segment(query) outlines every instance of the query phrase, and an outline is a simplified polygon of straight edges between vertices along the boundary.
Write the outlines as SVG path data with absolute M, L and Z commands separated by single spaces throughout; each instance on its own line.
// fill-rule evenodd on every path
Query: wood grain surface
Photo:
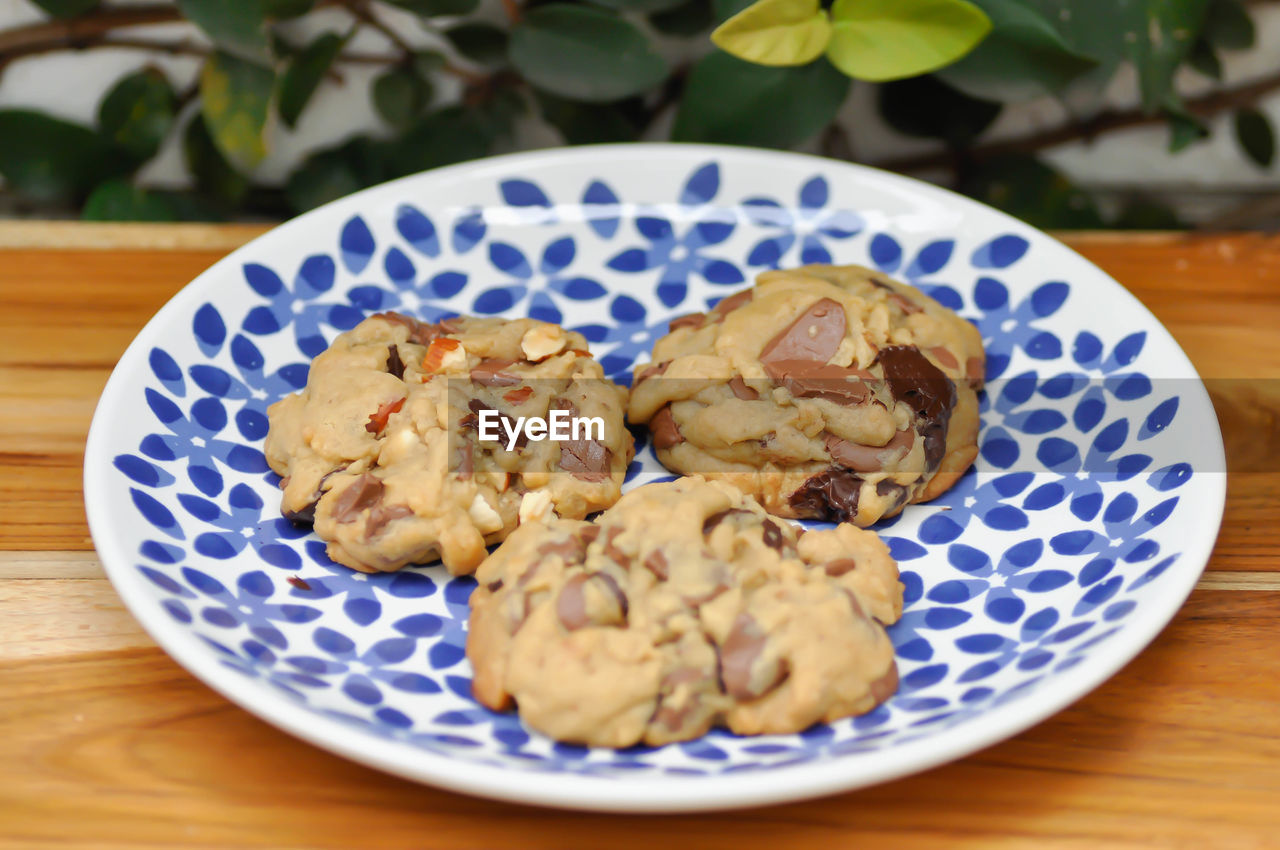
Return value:
M 643 817 L 570 814 L 467 798 L 384 776 L 298 742 L 222 699 L 169 660 L 136 625 L 104 578 L 85 526 L 80 482 L 84 440 L 94 405 L 111 368 L 137 331 L 178 289 L 228 251 L 262 231 L 255 227 L 81 225 L 0 222 L 0 751 L 0 847 L 172 848 L 415 847 L 448 848 L 816 847 L 1278 847 L 1280 835 L 1280 456 L 1280 239 L 1256 235 L 1076 234 L 1064 239 L 1123 283 L 1171 330 L 1207 381 L 1223 428 L 1231 472 L 1222 532 L 1206 575 L 1177 619 L 1146 652 L 1096 692 L 1032 730 L 959 762 L 886 785 L 815 801 L 703 816 Z

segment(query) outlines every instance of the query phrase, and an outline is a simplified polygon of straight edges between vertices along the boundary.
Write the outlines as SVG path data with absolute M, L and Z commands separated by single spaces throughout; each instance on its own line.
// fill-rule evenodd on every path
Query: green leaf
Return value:
M 175 210 L 162 196 L 136 187 L 125 179 L 113 179 L 100 184 L 87 199 L 81 213 L 82 219 L 88 221 L 176 221 L 177 217 Z
M 1187 57 L 1187 64 L 1201 74 L 1215 81 L 1222 81 L 1223 71 L 1220 59 L 1212 45 L 1205 38 L 1200 38 L 1193 46 Z
M 393 127 L 405 127 L 421 114 L 431 97 L 431 86 L 411 70 L 401 67 L 390 69 L 374 80 L 372 91 L 373 103 L 381 118 Z
M 1167 205 L 1151 199 L 1141 198 L 1131 198 L 1124 204 L 1116 219 L 1108 226 L 1118 229 L 1143 230 L 1177 230 L 1184 229 L 1185 225 L 1174 210 Z
M 762 65 L 783 66 L 807 64 L 822 55 L 831 37 L 831 22 L 817 0 L 758 0 L 754 4 L 725 21 L 710 35 L 714 44 L 729 53 L 747 61 Z
M 460 54 L 471 61 L 484 66 L 498 66 L 506 64 L 509 38 L 506 31 L 490 24 L 480 23 L 465 23 L 446 29 L 444 34 Z
M 1210 134 L 1209 128 L 1196 116 L 1188 111 L 1179 98 L 1172 94 L 1167 97 L 1163 110 L 1170 131 L 1169 148 L 1170 153 L 1177 153 L 1192 144 L 1207 138 Z
M 292 209 L 300 213 L 385 180 L 391 175 L 385 165 L 387 145 L 364 136 L 357 136 L 338 146 L 312 154 L 288 179 L 285 190 L 286 199 Z
M 200 89 L 203 114 L 212 139 L 228 160 L 242 170 L 252 170 L 265 156 L 268 150 L 265 137 L 275 79 L 272 71 L 222 51 L 216 51 L 205 64 L 200 81 Z
M 398 139 L 388 145 L 385 152 L 385 162 L 391 178 L 473 159 L 488 155 L 495 138 L 491 123 L 475 111 L 456 107 L 449 107 L 426 115 Z
M 554 3 L 529 10 L 511 32 L 511 61 L 533 86 L 554 94 L 588 102 L 610 102 L 643 92 L 658 86 L 667 75 L 667 66 L 643 33 L 630 23 L 606 11 L 563 3 Z
M 99 5 L 100 0 L 32 0 L 32 2 L 45 12 L 55 18 L 69 18 L 81 15 L 89 11 Z
M 310 12 L 315 5 L 316 0 L 262 0 L 265 17 L 274 20 L 286 20 L 300 17 Z
M 1236 140 L 1249 159 L 1262 168 L 1268 168 L 1274 159 L 1275 151 L 1275 139 L 1274 130 L 1269 119 L 1265 114 L 1254 108 L 1243 108 L 1235 111 L 1233 123 Z
M 958 60 L 974 48 L 991 29 L 991 22 L 981 10 L 966 0 L 836 0 L 832 7 L 833 28 L 827 54 L 832 63 L 850 77 L 875 81 L 891 80 L 931 72 Z
M 238 204 L 249 191 L 249 181 L 230 164 L 213 142 L 202 116 L 197 114 L 188 122 L 183 139 L 183 153 L 188 170 L 192 175 L 199 190 L 203 193 L 231 205 Z
M 539 91 L 536 96 L 540 113 L 546 121 L 558 130 L 569 145 L 596 144 L 635 141 L 641 128 L 622 107 L 615 105 L 584 104 L 564 99 Z
M 713 7 L 710 0 L 688 0 L 680 5 L 665 11 L 654 13 L 649 16 L 649 23 L 659 32 L 668 35 L 680 37 L 690 37 L 706 31 L 713 23 Z
M 1013 155 L 987 160 L 960 184 L 961 191 L 1040 228 L 1089 229 L 1102 227 L 1103 221 L 1092 199 L 1061 174 L 1031 156 Z
M 1202 36 L 1215 48 L 1225 50 L 1239 50 L 1251 48 L 1256 40 L 1255 26 L 1247 8 L 1240 0 L 1210 0 L 1209 7 L 1205 14 Z
M 133 160 L 106 138 L 86 127 L 27 110 L 0 110 L 0 172 L 10 189 L 22 197 L 40 203 L 63 203 L 82 199 L 102 180 L 130 172 Z
M 973 98 L 951 87 L 932 75 L 881 84 L 878 93 L 879 112 L 889 125 L 899 132 L 913 136 L 942 139 L 953 147 L 966 147 L 991 125 L 1003 107 L 998 103 Z
M 510 139 L 514 133 L 516 120 L 530 111 L 524 98 L 517 90 L 504 86 L 493 91 L 491 95 L 470 110 L 481 119 L 495 139 Z
M 443 53 L 433 50 L 424 50 L 414 53 L 410 60 L 416 73 L 423 78 L 429 80 L 432 75 L 442 70 L 447 65 L 447 58 Z
M 390 4 L 399 7 L 423 17 L 463 16 L 475 11 L 479 4 L 479 0 L 385 0 Z
M 269 44 L 266 28 L 266 10 L 264 0 L 177 0 L 177 5 L 184 16 L 202 30 L 217 46 L 238 56 L 260 62 L 266 62 L 269 58 Z
M 323 33 L 293 57 L 280 77 L 278 110 L 284 123 L 290 127 L 294 127 L 311 98 L 347 41 L 346 37 L 333 33 Z
M 667 10 L 680 5 L 685 0 L 589 0 L 594 4 L 624 12 L 632 12 L 649 13 Z
M 1210 0 L 1127 0 L 1121 3 L 1116 0 L 1028 0 L 1051 22 L 1074 49 L 1099 61 L 1096 74 L 1087 75 L 1101 87 L 1113 74 L 1120 61 L 1128 59 L 1137 69 L 1143 108 L 1153 114 L 1161 109 L 1172 89 L 1173 75 L 1188 54 L 1202 25 Z
M 176 112 L 176 98 L 172 88 L 163 73 L 154 68 L 147 68 L 121 78 L 102 101 L 98 113 L 98 125 L 102 133 L 140 162 L 148 160 L 156 154 L 173 125 Z
M 711 142 L 784 148 L 806 141 L 830 123 L 845 98 L 851 81 L 823 61 L 795 68 L 770 68 L 745 62 L 722 52 L 712 52 L 693 66 L 676 117 L 672 137 L 676 141 Z
M 1061 92 L 1076 78 L 1098 65 L 1097 61 L 1074 50 L 1064 39 L 1052 22 L 1020 0 L 972 0 L 991 19 L 992 31 L 974 51 L 938 73 L 947 83 L 973 96 L 1006 102 L 1012 102 Z

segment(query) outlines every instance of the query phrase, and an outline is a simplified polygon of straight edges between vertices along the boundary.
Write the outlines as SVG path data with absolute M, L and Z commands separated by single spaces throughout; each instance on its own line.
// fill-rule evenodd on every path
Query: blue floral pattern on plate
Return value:
M 518 163 L 470 182 L 467 204 L 427 204 L 412 181 L 377 190 L 395 202 L 350 205 L 357 211 L 313 220 L 305 245 L 274 251 L 264 239 L 215 268 L 217 285 L 197 283 L 163 318 L 171 344 L 147 343 L 139 368 L 109 388 L 134 415 L 129 427 L 111 437 L 105 486 L 120 497 L 97 510 L 127 517 L 128 568 L 145 580 L 146 598 L 130 604 L 157 607 L 222 665 L 307 712 L 338 719 L 360 733 L 465 762 L 516 769 L 614 778 L 653 775 L 699 779 L 878 754 L 950 731 L 1005 704 L 1026 698 L 1101 652 L 1182 556 L 1176 525 L 1190 522 L 1181 496 L 1196 490 L 1203 473 L 1188 462 L 1154 465 L 1146 443 L 1180 428 L 1187 400 L 1157 392 L 1146 372 L 1148 337 L 1164 332 L 1156 325 L 1120 336 L 1081 323 L 1074 283 L 1038 272 L 1035 234 L 970 229 L 961 236 L 903 227 L 850 199 L 861 197 L 844 167 L 805 158 L 771 176 L 777 194 L 760 194 L 737 155 L 694 148 L 668 185 L 648 180 L 644 193 L 621 187 L 616 168 L 522 172 Z M 370 312 L 397 308 L 431 319 L 463 312 L 534 316 L 582 330 L 609 373 L 623 380 L 676 314 L 705 309 L 763 268 L 805 262 L 859 262 L 904 277 L 974 321 L 987 339 L 989 379 L 1001 378 L 982 401 L 981 455 L 976 467 L 942 498 L 880 526 L 901 566 L 907 608 L 891 631 L 903 673 L 899 694 L 870 714 L 790 735 L 742 738 L 720 731 L 681 745 L 614 752 L 555 744 L 471 700 L 464 649 L 470 578 L 452 578 L 436 566 L 368 577 L 333 564 L 315 537 L 278 517 L 276 480 L 261 454 L 268 404 L 305 384 L 308 359 Z M 632 485 L 665 474 L 646 447 L 633 470 Z

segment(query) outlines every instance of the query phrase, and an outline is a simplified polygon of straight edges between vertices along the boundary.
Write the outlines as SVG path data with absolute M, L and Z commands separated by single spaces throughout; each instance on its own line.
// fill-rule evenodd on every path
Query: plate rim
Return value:
M 968 733 L 951 741 L 928 737 L 897 745 L 876 764 L 850 774 L 848 755 L 749 773 L 690 777 L 669 775 L 607 777 L 528 770 L 459 760 L 378 736 L 297 705 L 220 664 L 194 634 L 164 616 L 161 605 L 148 605 L 143 579 L 108 528 L 109 470 L 113 469 L 102 449 L 109 419 L 127 383 L 145 359 L 146 341 L 207 284 L 245 261 L 263 240 L 277 239 L 347 205 L 356 206 L 420 180 L 478 177 L 490 169 L 505 173 L 571 158 L 580 163 L 663 157 L 677 160 L 758 158 L 811 163 L 814 168 L 856 171 L 860 179 L 902 184 L 963 212 L 966 207 L 994 216 L 1012 231 L 1065 250 L 1120 292 L 1150 325 L 1163 331 L 1195 380 L 1196 403 L 1214 410 L 1200 374 L 1172 334 L 1126 287 L 1079 253 L 1048 234 L 987 205 L 921 180 L 864 165 L 805 154 L 735 146 L 657 142 L 560 147 L 490 157 L 405 176 L 340 198 L 280 224 L 224 256 L 177 291 L 135 335 L 113 369 L 96 404 L 85 446 L 83 493 L 90 534 L 106 574 L 127 609 L 162 650 L 187 671 L 234 704 L 295 737 L 350 760 L 407 779 L 448 790 L 498 800 L 576 810 L 647 813 L 726 810 L 807 799 L 870 786 L 946 764 L 1021 733 L 1088 695 L 1143 651 L 1176 615 L 1205 569 L 1220 530 L 1225 504 L 1227 474 L 1225 456 L 1217 412 L 1206 422 L 1213 432 L 1204 434 L 1209 472 L 1197 472 L 1205 488 L 1202 498 L 1211 511 L 1162 584 L 1161 608 L 1138 608 L 1112 640 L 1102 664 L 1083 664 L 1055 675 L 1059 683 L 1047 697 L 1014 700 L 987 710 L 958 726 Z

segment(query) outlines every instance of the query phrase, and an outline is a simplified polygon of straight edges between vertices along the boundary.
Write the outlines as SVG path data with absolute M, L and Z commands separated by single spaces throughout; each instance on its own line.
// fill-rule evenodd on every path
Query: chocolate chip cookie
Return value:
M 658 458 L 673 471 L 724 479 L 757 497 L 770 512 L 783 516 L 848 521 L 864 527 L 901 511 L 907 503 L 928 501 L 948 489 L 977 457 L 978 403 L 986 363 L 979 333 L 974 326 L 915 288 L 863 267 L 811 265 L 793 270 L 763 272 L 752 289 L 727 297 L 708 312 L 678 318 L 655 344 L 651 362 L 636 369 L 628 410 L 629 421 L 648 424 Z
M 282 476 L 282 514 L 298 522 L 313 523 L 333 560 L 361 571 L 388 571 L 440 559 L 453 574 L 471 573 L 485 556 L 487 545 L 501 541 L 523 518 L 549 516 L 580 518 L 616 502 L 634 444 L 623 422 L 626 391 L 607 380 L 581 335 L 531 319 L 453 318 L 431 325 L 394 312 L 370 317 L 338 338 L 312 362 L 305 389 L 270 406 L 265 452 L 272 469 Z M 559 413 L 600 421 L 600 429 L 573 432 L 564 440 L 532 440 L 506 426 Z M 484 440 L 484 424 L 499 432 L 499 440 Z
M 473 693 L 481 703 L 501 711 L 514 701 L 527 725 L 558 740 L 601 746 L 655 745 L 694 738 L 719 724 L 741 734 L 784 733 L 870 710 L 893 694 L 898 682 L 893 648 L 883 627 L 901 615 L 902 591 L 895 562 L 877 535 L 846 524 L 812 532 L 770 517 L 756 502 L 725 482 L 690 477 L 633 489 L 592 522 L 558 519 L 522 525 L 480 565 L 471 604 L 467 654 L 474 668 Z

